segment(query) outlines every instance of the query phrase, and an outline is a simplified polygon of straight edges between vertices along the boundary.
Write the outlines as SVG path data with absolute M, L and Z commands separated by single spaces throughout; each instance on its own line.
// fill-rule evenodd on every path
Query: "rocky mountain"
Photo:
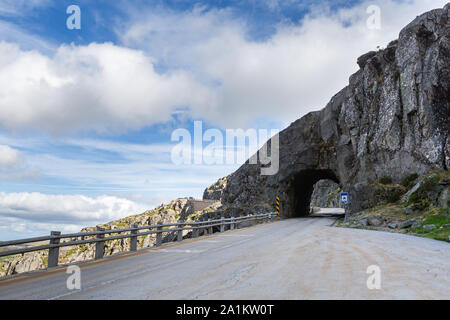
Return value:
M 287 217 L 301 216 L 308 214 L 313 185 L 319 180 L 328 179 L 337 183 L 350 194 L 350 208 L 353 213 L 372 207 L 387 199 L 373 195 L 386 193 L 377 182 L 386 176 L 393 181 L 393 195 L 405 192 L 398 183 L 403 179 L 413 173 L 420 175 L 431 170 L 447 171 L 450 165 L 450 19 L 449 15 L 450 3 L 443 8 L 433 10 L 418 17 L 401 31 L 398 39 L 389 43 L 385 49 L 364 54 L 356 61 L 361 68 L 350 77 L 348 86 L 337 93 L 323 110 L 309 113 L 279 133 L 280 168 L 277 174 L 270 176 L 261 176 L 261 165 L 245 164 L 227 178 L 222 190 L 217 190 L 218 184 L 214 188 L 214 199 L 219 193 L 223 204 L 231 203 L 248 207 L 266 205 L 273 208 L 277 194 L 281 200 L 281 214 Z M 205 199 L 212 198 L 209 192 L 205 192 Z

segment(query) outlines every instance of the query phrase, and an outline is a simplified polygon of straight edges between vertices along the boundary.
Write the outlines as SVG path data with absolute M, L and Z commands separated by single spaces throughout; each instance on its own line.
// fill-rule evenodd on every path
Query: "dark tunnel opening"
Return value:
M 290 181 L 287 193 L 287 204 L 286 208 L 289 217 L 301 217 L 308 216 L 310 212 L 310 202 L 314 186 L 318 181 L 326 179 L 331 180 L 339 184 L 339 180 L 333 171 L 329 169 L 308 169 L 300 172 L 293 176 L 293 177 Z

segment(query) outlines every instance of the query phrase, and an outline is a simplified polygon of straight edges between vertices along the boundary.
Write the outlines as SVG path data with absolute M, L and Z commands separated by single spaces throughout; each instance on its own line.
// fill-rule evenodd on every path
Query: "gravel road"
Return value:
M 66 286 L 67 275 L 64 268 L 22 276 L 8 280 L 0 281 L 0 299 L 234 299 L 450 299 L 450 245 L 444 242 L 392 233 L 331 227 L 335 220 L 331 217 L 292 219 L 227 232 L 154 249 L 145 249 L 133 254 L 109 258 L 99 262 L 81 264 L 81 290 L 69 291 Z M 366 283 L 369 276 L 366 269 L 373 264 L 380 268 L 381 288 L 369 290 Z

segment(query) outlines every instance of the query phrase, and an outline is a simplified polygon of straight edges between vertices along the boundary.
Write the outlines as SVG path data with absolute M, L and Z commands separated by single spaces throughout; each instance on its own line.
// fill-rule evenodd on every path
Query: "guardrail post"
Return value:
M 156 241 L 155 246 L 161 246 L 162 242 L 162 222 L 158 222 L 157 224 L 158 224 L 157 230 L 158 232 L 156 237 Z
M 220 231 L 221 233 L 225 231 L 224 217 L 221 217 Z
M 199 236 L 199 232 L 198 225 L 196 224 L 194 224 L 192 228 L 193 228 L 192 232 L 192 236 L 193 238 L 197 238 Z
M 211 221 L 210 223 L 211 219 L 208 219 L 209 225 L 210 225 L 208 229 L 208 233 L 209 235 L 213 234 L 213 227 L 211 225 Z
M 138 229 L 138 225 L 134 224 L 132 226 L 133 230 L 131 230 L 131 234 L 132 236 L 130 238 L 130 251 L 137 251 L 137 244 L 138 236 L 137 238 Z
M 55 247 L 57 248 L 51 248 L 49 249 L 48 260 L 48 268 L 55 267 L 58 265 L 59 251 L 59 247 Z M 55 239 L 50 239 L 50 244 L 59 244 L 60 242 L 60 238 L 53 238 Z M 57 231 L 51 231 L 51 236 L 60 236 L 61 234 L 61 232 Z
M 232 217 L 231 218 L 230 230 L 234 230 L 235 228 L 235 219 L 236 218 Z
M 201 233 L 203 236 L 208 235 L 208 230 L 207 223 L 206 221 L 202 223 L 202 227 L 204 228 L 200 229 L 203 231 Z
M 104 256 L 104 246 L 105 242 L 103 241 L 98 241 L 100 242 L 96 242 L 95 255 L 95 260 L 102 259 Z M 102 239 L 106 236 L 103 234 L 97 234 L 96 238 L 98 239 Z M 99 227 L 97 227 L 97 231 L 105 231 L 105 228 Z
M 182 230 L 178 230 L 177 233 L 177 240 L 178 242 L 182 241 L 183 237 L 182 232 L 184 231 Z M 180 229 L 182 228 L 182 223 L 177 223 L 177 228 Z
M 204 234 L 206 230 L 204 226 L 204 225 L 203 221 L 200 221 L 199 230 L 198 236 L 202 236 L 206 235 Z

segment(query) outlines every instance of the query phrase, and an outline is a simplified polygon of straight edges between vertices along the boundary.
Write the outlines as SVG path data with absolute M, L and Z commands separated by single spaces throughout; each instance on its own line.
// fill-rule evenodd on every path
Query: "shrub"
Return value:
M 388 47 L 393 46 L 398 44 L 398 40 L 394 40 L 390 42 L 389 41 Z
M 390 184 L 382 185 L 384 184 L 379 184 L 376 189 L 375 192 L 375 197 L 384 201 L 387 203 L 395 203 L 399 201 L 403 194 L 405 194 L 407 190 L 403 186 L 399 185 Z
M 401 196 L 405 193 L 401 191 L 403 190 L 395 189 L 387 195 L 386 199 L 388 202 L 389 203 L 395 203 L 400 200 Z
M 437 176 L 430 176 L 432 177 L 427 177 L 421 184 L 419 188 L 413 193 L 411 195 L 409 198 L 409 204 L 418 203 L 422 203 L 422 207 L 426 199 L 426 204 L 428 207 L 428 193 L 437 185 L 439 181 L 439 177 Z
M 393 182 L 391 177 L 387 176 L 385 176 L 381 177 L 378 181 L 379 183 L 384 185 L 391 184 L 393 183 L 391 182 Z
M 414 185 L 414 183 L 417 179 L 419 177 L 417 173 L 413 173 L 403 178 L 400 184 L 409 189 L 411 189 Z

